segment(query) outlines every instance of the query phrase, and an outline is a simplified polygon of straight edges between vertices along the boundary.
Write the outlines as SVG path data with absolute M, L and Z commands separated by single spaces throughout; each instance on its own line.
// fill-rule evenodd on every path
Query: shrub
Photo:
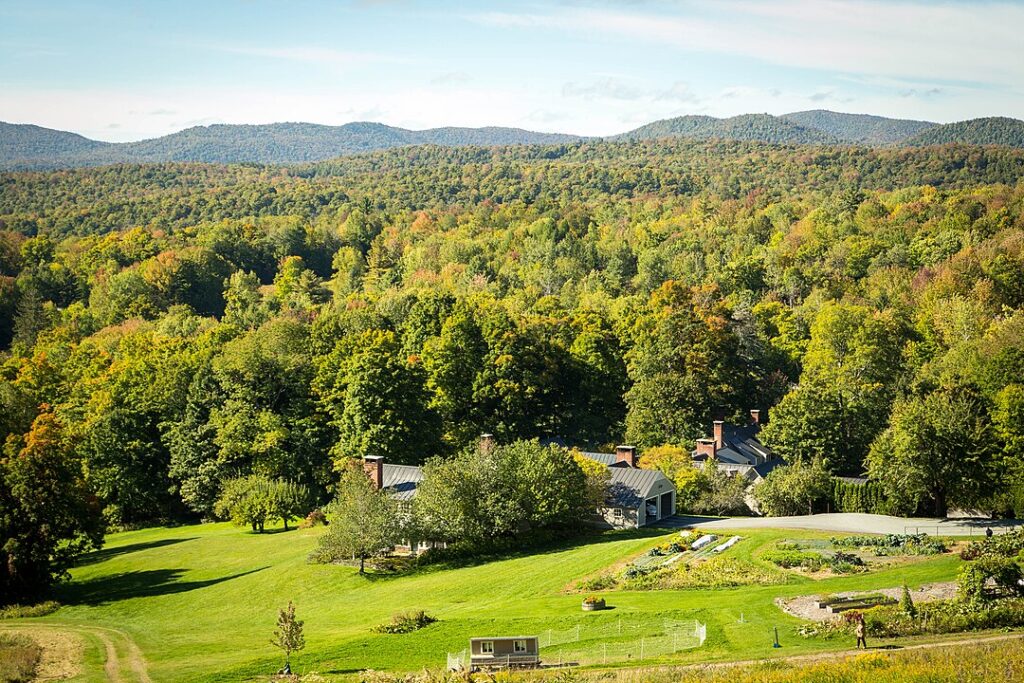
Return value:
M 42 654 L 42 650 L 40 646 L 28 637 L 17 634 L 6 634 L 0 633 L 0 681 L 7 683 L 26 683 L 35 680 L 37 670 Z
M 653 571 L 649 568 L 635 565 L 631 565 L 624 571 L 623 576 L 626 580 L 634 580 L 645 576 Z
M 615 576 L 610 574 L 602 574 L 602 575 L 581 581 L 578 585 L 578 589 L 582 591 L 599 591 L 614 588 L 617 582 Z
M 1024 550 L 1024 526 L 1013 532 L 987 538 L 971 543 L 961 551 L 960 555 L 963 560 L 974 560 L 987 555 L 1006 557 L 1012 557 L 1020 555 Z
M 299 524 L 299 528 L 310 528 L 318 526 L 326 526 L 330 523 L 325 514 L 321 509 L 315 509 L 308 514 L 303 521 Z
M 36 617 L 44 616 L 52 613 L 56 611 L 61 607 L 60 603 L 53 601 L 47 601 L 33 605 L 11 605 L 0 608 L 0 620 L 5 619 Z
M 397 613 L 392 617 L 391 621 L 373 628 L 372 630 L 379 633 L 396 634 L 402 634 L 409 633 L 423 628 L 438 620 L 422 610 L 417 611 Z
M 863 570 L 866 566 L 864 561 L 859 556 L 841 551 L 837 551 L 828 561 L 830 567 L 834 572 L 842 574 L 852 573 Z
M 1021 581 L 1024 576 L 1019 565 L 1010 558 L 991 555 L 987 555 L 973 561 L 965 563 L 961 568 L 958 576 L 958 588 L 961 599 L 966 602 L 975 604 L 985 601 L 991 597 L 987 589 L 987 582 L 991 578 L 1002 591 L 1012 594 L 1021 595 L 1022 591 Z
M 912 618 L 917 617 L 917 610 L 912 598 L 910 591 L 907 585 L 905 583 L 902 588 L 902 592 L 899 605 L 904 614 Z

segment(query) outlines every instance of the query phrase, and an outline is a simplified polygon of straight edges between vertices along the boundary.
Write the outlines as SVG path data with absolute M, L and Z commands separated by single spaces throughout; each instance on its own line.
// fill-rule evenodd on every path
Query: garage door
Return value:
M 672 515 L 672 501 L 673 493 L 669 492 L 661 495 L 660 508 L 662 519 Z

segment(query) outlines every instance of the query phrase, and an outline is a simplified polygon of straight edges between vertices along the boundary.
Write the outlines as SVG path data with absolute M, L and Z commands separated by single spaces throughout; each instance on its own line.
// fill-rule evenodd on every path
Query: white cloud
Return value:
M 1024 43 L 1019 34 L 1024 22 L 1024 5 L 1005 3 L 965 4 L 929 4 L 918 2 L 860 2 L 852 0 L 784 0 L 770 3 L 728 0 L 701 7 L 713 10 L 700 16 L 588 8 L 571 8 L 545 13 L 481 13 L 469 17 L 480 24 L 503 28 L 550 29 L 666 45 L 680 50 L 752 57 L 773 64 L 843 73 L 904 78 L 924 78 L 984 83 L 1017 89 L 1024 81 Z

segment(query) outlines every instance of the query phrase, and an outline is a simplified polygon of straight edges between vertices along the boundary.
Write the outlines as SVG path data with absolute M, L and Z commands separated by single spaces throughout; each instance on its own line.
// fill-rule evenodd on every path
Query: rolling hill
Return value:
M 940 125 L 925 131 L 907 140 L 905 144 L 913 146 L 922 146 L 952 143 L 982 145 L 999 145 L 1015 147 L 1024 147 L 1024 121 L 1006 117 L 988 117 Z
M 780 118 L 804 127 L 818 130 L 844 142 L 869 145 L 887 145 L 896 144 L 909 138 L 939 125 L 928 121 L 896 119 L 870 115 L 841 113 L 824 110 L 811 110 L 786 114 Z
M 247 162 L 270 163 L 294 163 L 320 160 L 357 153 L 410 145 L 433 144 L 445 146 L 539 144 L 557 144 L 579 140 L 580 136 L 542 133 L 503 127 L 467 128 L 449 127 L 416 131 L 369 122 L 354 122 L 339 127 L 305 123 L 280 123 L 261 125 L 216 125 L 192 127 L 167 136 L 130 143 L 109 143 L 90 140 L 79 135 L 28 125 L 0 123 L 0 169 L 33 169 L 88 166 L 127 162 L 150 162 L 183 161 L 224 163 Z
M 450 147 L 561 144 L 584 140 L 581 136 L 501 127 L 446 127 L 416 131 L 372 122 L 357 122 L 334 126 L 305 123 L 279 123 L 259 125 L 217 125 L 193 127 L 162 137 L 127 143 L 111 143 L 92 140 L 77 134 L 25 124 L 0 123 L 0 170 L 52 169 L 124 163 L 179 162 L 235 163 L 248 162 L 273 164 L 309 162 L 397 147 L 428 144 Z M 749 114 L 726 118 L 690 115 L 656 121 L 627 132 L 604 139 L 612 141 L 634 141 L 670 138 L 735 140 L 780 144 L 895 146 L 922 146 L 952 143 L 1024 147 L 1024 121 L 1003 117 L 983 118 L 942 125 L 929 122 L 814 110 L 781 115 Z
M 803 126 L 780 117 L 763 114 L 749 114 L 723 119 L 706 116 L 686 116 L 656 121 L 610 139 L 631 141 L 673 137 L 681 137 L 695 139 L 731 139 L 747 141 L 757 141 L 778 144 L 835 144 L 842 141 L 823 131 Z

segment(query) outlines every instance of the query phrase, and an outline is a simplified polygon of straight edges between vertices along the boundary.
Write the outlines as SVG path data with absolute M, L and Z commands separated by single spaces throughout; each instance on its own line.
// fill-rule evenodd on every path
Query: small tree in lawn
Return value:
M 359 559 L 359 574 L 365 574 L 365 559 L 388 553 L 399 539 L 401 527 L 396 503 L 388 494 L 377 489 L 359 466 L 355 464 L 345 468 L 338 486 L 338 495 L 332 506 L 331 523 L 313 554 L 313 561 L 330 562 L 351 558 Z
M 270 643 L 284 651 L 286 658 L 286 662 L 282 673 L 291 674 L 290 657 L 292 653 L 304 649 L 305 645 L 303 630 L 303 621 L 297 619 L 294 605 L 290 600 L 286 608 L 279 610 L 278 624 Z

